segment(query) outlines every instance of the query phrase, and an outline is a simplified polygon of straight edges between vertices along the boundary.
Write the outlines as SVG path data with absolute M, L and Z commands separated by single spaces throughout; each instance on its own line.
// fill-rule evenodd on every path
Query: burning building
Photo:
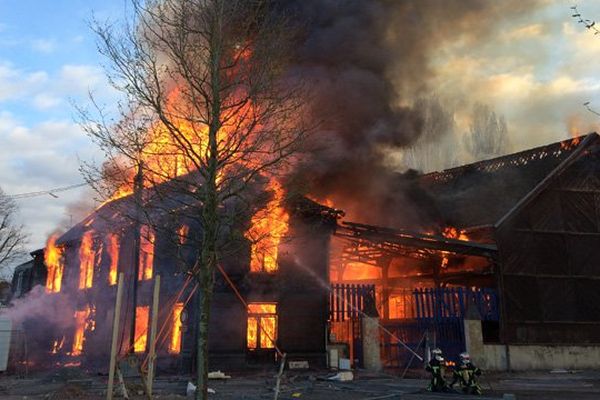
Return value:
M 468 348 L 487 368 L 543 368 L 558 365 L 551 355 L 567 351 L 578 356 L 566 359 L 569 366 L 585 366 L 598 351 L 597 310 L 598 272 L 594 261 L 598 259 L 600 136 L 592 134 L 436 173 L 410 176 L 411 184 L 430 200 L 405 207 L 424 208 L 440 228 L 422 233 L 399 226 L 387 227 L 339 221 L 340 212 L 302 197 L 287 201 L 284 209 L 277 209 L 275 230 L 280 240 L 261 248 L 253 240 L 268 223 L 260 212 L 250 216 L 239 251 L 222 260 L 224 275 L 218 275 L 210 323 L 211 364 L 242 365 L 249 362 L 272 360 L 276 346 L 290 355 L 323 365 L 328 348 L 344 348 L 356 365 L 360 365 L 363 354 L 360 320 L 374 309 L 381 321 L 381 353 L 387 367 L 404 367 L 411 356 L 404 346 L 419 349 L 427 335 L 451 357 Z M 134 353 L 148 351 L 152 278 L 159 273 L 165 285 L 161 285 L 158 340 L 159 367 L 188 369 L 194 365 L 195 321 L 198 316 L 192 298 L 199 295 L 178 260 L 193 257 L 192 236 L 203 232 L 197 223 L 179 219 L 176 212 L 157 215 L 160 232 L 143 225 L 139 229 L 139 270 L 135 274 L 135 231 L 126 211 L 133 206 L 132 196 L 126 196 L 106 204 L 61 236 L 50 240 L 45 252 L 34 252 L 34 265 L 46 265 L 45 297 L 61 304 L 70 322 L 59 327 L 44 325 L 44 337 L 47 354 L 63 362 L 83 361 L 102 366 L 106 360 L 118 271 L 128 276 L 127 309 L 123 316 L 123 337 L 134 332 Z M 464 320 L 475 316 L 482 342 L 477 353 L 466 338 Z M 135 322 L 131 321 L 132 309 L 131 282 L 139 282 Z M 128 341 L 121 339 L 121 355 L 130 350 Z M 235 287 L 248 306 L 238 301 Z
M 331 278 L 338 284 L 371 285 L 377 294 L 377 307 L 387 333 L 382 334 L 384 360 L 391 366 L 402 364 L 410 356 L 398 342 L 405 342 L 416 348 L 427 331 L 451 357 L 471 346 L 465 340 L 463 321 L 471 307 L 481 322 L 479 334 L 483 336 L 483 345 L 473 350 L 482 364 L 490 368 L 539 368 L 593 365 L 593 359 L 599 350 L 591 345 L 600 343 L 597 326 L 599 314 L 597 297 L 599 271 L 595 262 L 600 258 L 599 194 L 600 136 L 592 134 L 448 170 L 412 177 L 412 184 L 430 199 L 422 204 L 440 227 L 437 232 L 416 232 L 396 226 L 392 229 L 360 224 L 343 224 L 336 234 L 340 243 L 333 259 Z M 344 314 L 334 307 L 337 324 L 344 324 Z M 575 356 L 558 361 L 561 356 L 569 352 Z
M 203 230 L 193 221 L 180 220 L 175 214 L 156 215 L 153 225 L 141 225 L 138 231 L 127 213 L 135 206 L 132 196 L 126 196 L 103 205 L 64 234 L 50 239 L 45 250 L 34 254 L 34 263 L 46 265 L 44 303 L 60 303 L 67 323 L 55 323 L 51 317 L 42 324 L 28 325 L 43 357 L 40 362 L 50 360 L 62 364 L 82 363 L 89 367 L 103 370 L 107 367 L 118 274 L 125 273 L 125 289 L 120 336 L 120 354 L 131 352 L 145 354 L 149 349 L 152 291 L 155 275 L 161 275 L 157 342 L 158 368 L 185 372 L 194 366 L 198 311 L 194 299 L 203 294 L 181 263 L 194 258 L 197 249 L 193 244 Z M 221 264 L 224 274 L 217 273 L 210 323 L 209 349 L 211 366 L 242 366 L 249 362 L 273 362 L 276 346 L 287 353 L 290 360 L 299 357 L 316 365 L 325 365 L 325 356 L 328 290 L 328 250 L 331 233 L 335 227 L 339 212 L 304 198 L 297 198 L 284 203 L 274 229 L 280 232 L 276 243 L 254 242 L 246 238 L 240 239 L 240 248 L 225 258 Z M 269 223 L 254 215 L 245 236 L 258 235 L 260 229 L 270 231 Z M 133 281 L 137 284 L 137 302 L 133 303 Z M 137 258 L 135 234 L 140 231 Z M 133 350 L 128 339 L 132 332 L 134 336 Z M 139 268 L 135 268 L 135 259 L 139 261 Z M 135 321 L 131 319 L 136 306 Z M 247 305 L 239 301 L 240 294 Z

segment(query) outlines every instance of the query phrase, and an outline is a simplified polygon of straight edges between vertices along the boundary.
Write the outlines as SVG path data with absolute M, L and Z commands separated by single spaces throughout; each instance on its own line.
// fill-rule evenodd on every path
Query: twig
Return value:
M 596 35 L 600 34 L 600 31 L 596 25 L 596 23 L 594 20 L 584 19 L 578 9 L 578 6 L 572 6 L 571 8 L 573 11 L 572 17 L 576 19 L 578 23 L 583 24 L 589 30 L 593 31 L 595 36 Z

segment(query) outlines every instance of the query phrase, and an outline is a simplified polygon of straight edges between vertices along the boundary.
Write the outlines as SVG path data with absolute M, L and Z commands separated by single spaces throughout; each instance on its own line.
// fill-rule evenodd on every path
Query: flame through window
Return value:
M 146 351 L 149 316 L 149 306 L 137 306 L 136 309 L 135 331 L 134 352 L 142 352 Z
M 94 231 L 90 230 L 85 232 L 81 240 L 79 251 L 80 270 L 79 283 L 79 289 L 87 289 L 92 287 L 95 267 L 101 263 L 102 243 L 94 243 L 93 232 Z
M 247 333 L 247 346 L 249 350 L 264 349 L 271 349 L 275 347 L 274 343 L 277 339 L 277 316 L 276 303 L 249 303 L 248 308 Z
M 175 354 L 180 353 L 181 349 L 182 327 L 182 314 L 184 307 L 184 303 L 176 303 L 173 309 L 172 318 L 172 325 L 171 340 L 169 344 L 169 352 Z
M 56 246 L 57 235 L 52 235 L 49 239 L 46 247 L 44 251 L 44 260 L 47 270 L 46 291 L 50 293 L 56 293 L 60 292 L 61 288 L 64 263 L 63 251 L 61 247 Z
M 117 282 L 118 269 L 119 255 L 119 248 L 120 248 L 118 235 L 111 233 L 107 235 L 106 241 L 107 253 L 110 260 L 109 275 L 109 284 L 114 286 Z

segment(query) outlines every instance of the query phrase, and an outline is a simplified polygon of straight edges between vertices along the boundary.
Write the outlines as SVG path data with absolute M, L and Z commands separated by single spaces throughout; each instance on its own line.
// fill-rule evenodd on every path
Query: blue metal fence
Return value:
M 425 288 L 415 289 L 413 293 L 415 302 L 416 316 L 417 320 L 438 320 L 448 318 L 464 318 L 469 307 L 474 307 L 482 320 L 491 321 L 499 321 L 499 313 L 497 295 L 495 290 L 486 288 L 476 289 L 458 287 L 456 288 Z
M 394 320 L 384 323 L 385 330 L 382 334 L 382 349 L 386 366 L 401 368 L 405 367 L 411 358 L 411 354 L 400 344 L 399 340 L 418 352 L 424 355 L 425 346 L 424 335 L 428 336 L 427 341 L 430 347 L 440 347 L 448 360 L 455 360 L 461 352 L 465 350 L 464 329 L 463 320 L 469 307 L 473 307 L 479 314 L 482 320 L 491 321 L 497 321 L 499 317 L 498 304 L 496 292 L 492 289 L 473 289 L 472 288 L 422 288 L 413 290 L 416 319 Z M 420 342 L 421 346 L 417 348 Z

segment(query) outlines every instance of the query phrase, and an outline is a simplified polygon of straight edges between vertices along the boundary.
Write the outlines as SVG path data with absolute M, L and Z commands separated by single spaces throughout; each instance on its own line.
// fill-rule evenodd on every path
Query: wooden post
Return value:
M 106 400 L 112 400 L 113 394 L 114 376 L 115 372 L 117 351 L 120 316 L 123 289 L 124 275 L 121 271 L 119 274 L 115 310 L 114 308 L 113 325 L 112 338 L 110 354 L 109 375 Z
M 153 295 L 152 311 L 152 315 L 150 335 L 150 345 L 148 359 L 147 391 L 148 396 L 151 397 L 152 395 L 152 389 L 154 376 L 155 362 L 156 333 L 157 329 L 158 311 L 159 304 L 160 282 L 160 275 L 156 275 L 155 280 Z
M 278 400 L 280 389 L 281 380 L 283 373 L 285 365 L 286 359 L 286 354 L 285 352 L 282 356 L 281 362 L 278 374 L 276 379 L 276 383 L 274 396 L 274 400 Z

